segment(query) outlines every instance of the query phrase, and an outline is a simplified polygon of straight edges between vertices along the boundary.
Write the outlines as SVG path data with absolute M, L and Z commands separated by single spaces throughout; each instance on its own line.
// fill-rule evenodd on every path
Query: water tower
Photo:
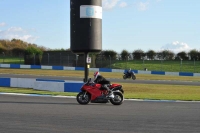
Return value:
M 73 53 L 78 54 L 84 54 L 85 66 L 84 64 L 85 70 L 85 77 L 84 81 L 88 80 L 88 65 L 87 61 L 89 57 L 88 56 L 89 53 L 99 53 L 102 49 L 102 0 L 70 0 L 70 39 L 71 37 L 70 44 L 70 49 Z

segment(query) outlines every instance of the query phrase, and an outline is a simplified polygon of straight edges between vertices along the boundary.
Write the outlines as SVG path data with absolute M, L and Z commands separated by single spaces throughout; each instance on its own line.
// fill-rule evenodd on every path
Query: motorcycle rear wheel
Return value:
M 121 105 L 123 103 L 124 99 L 123 94 L 120 92 L 113 92 L 114 98 L 110 99 L 110 102 L 114 105 Z
M 76 98 L 76 99 L 79 104 L 83 104 L 84 105 L 89 103 L 91 99 L 91 95 L 88 93 L 85 94 L 85 92 L 80 92 L 80 94 L 79 92 Z

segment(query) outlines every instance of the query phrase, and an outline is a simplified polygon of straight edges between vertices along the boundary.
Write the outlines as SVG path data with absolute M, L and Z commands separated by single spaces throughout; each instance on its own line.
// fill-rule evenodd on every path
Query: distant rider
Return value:
M 128 76 L 131 76 L 132 72 L 131 67 L 127 72 Z
M 110 81 L 109 81 L 106 79 L 101 75 L 100 74 L 97 70 L 97 72 L 94 72 L 94 81 L 93 82 L 103 85 L 101 87 L 102 89 L 106 89 L 109 93 L 108 92 L 108 97 L 112 95 L 111 92 L 111 91 L 108 86 L 109 84 L 110 86 Z

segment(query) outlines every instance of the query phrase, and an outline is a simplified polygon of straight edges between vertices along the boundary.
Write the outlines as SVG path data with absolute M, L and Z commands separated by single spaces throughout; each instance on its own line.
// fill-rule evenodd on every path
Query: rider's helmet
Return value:
M 130 74 L 131 70 L 132 72 L 131 68 L 128 70 Z
M 94 80 L 101 74 L 97 71 L 98 72 L 94 72 Z

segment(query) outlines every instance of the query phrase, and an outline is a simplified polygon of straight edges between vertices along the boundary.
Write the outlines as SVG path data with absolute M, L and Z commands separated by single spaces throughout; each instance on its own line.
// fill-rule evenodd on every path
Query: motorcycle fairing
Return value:
M 117 84 L 113 84 L 115 85 L 111 86 L 112 91 L 114 91 L 118 90 L 122 92 L 123 94 L 124 92 L 123 88 L 122 90 L 122 85 Z
M 93 85 L 84 86 L 80 89 L 83 91 L 86 91 L 91 94 L 91 100 L 93 100 L 97 97 L 101 96 L 102 95 L 102 91 L 100 90 L 101 84 L 91 84 Z

